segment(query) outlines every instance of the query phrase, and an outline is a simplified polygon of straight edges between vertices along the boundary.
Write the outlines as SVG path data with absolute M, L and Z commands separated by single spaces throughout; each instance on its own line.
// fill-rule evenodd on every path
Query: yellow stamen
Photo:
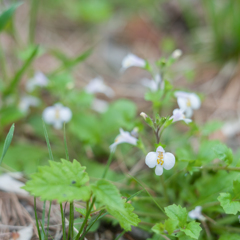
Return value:
M 186 105 L 187 103 L 187 107 L 190 107 L 191 106 L 191 102 L 189 98 L 188 97 L 187 101 Z
M 60 112 L 57 108 L 55 111 L 55 118 L 58 119 L 60 118 Z
M 158 152 L 158 154 L 157 163 L 163 165 L 164 162 L 163 157 L 163 152 Z

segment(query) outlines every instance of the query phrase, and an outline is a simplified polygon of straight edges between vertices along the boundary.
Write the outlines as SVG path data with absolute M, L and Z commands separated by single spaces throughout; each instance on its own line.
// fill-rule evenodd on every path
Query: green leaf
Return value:
M 180 232 L 177 234 L 178 240 L 194 240 L 192 238 L 188 236 L 184 233 L 182 232 Z
M 229 193 L 220 193 L 220 196 L 217 198 L 220 203 L 220 204 L 223 208 L 225 212 L 225 213 L 230 214 L 237 214 L 240 209 L 240 202 L 238 201 L 234 201 L 232 195 Z
M 124 204 L 124 209 L 126 210 L 122 212 L 115 208 L 114 209 L 107 207 L 107 211 L 118 220 L 122 228 L 127 231 L 131 231 L 131 226 L 137 226 L 140 221 L 140 220 L 136 214 L 134 213 L 133 212 L 134 209 L 132 205 L 128 203 L 125 202 L 125 200 L 122 200 Z
M 87 214 L 86 209 L 87 208 L 75 208 L 75 210 L 81 214 L 81 215 L 86 216 L 86 212 Z M 88 219 L 91 219 L 91 217 L 89 214 Z
M 100 179 L 95 185 L 92 185 L 92 189 L 93 193 L 96 197 L 97 201 L 98 201 L 103 205 L 107 205 L 105 206 L 112 208 L 110 209 L 115 209 L 119 211 L 123 211 L 125 210 L 123 201 L 122 200 L 121 196 L 118 189 L 111 183 L 108 181 L 104 179 Z
M 219 159 L 226 162 L 227 165 L 228 163 L 228 165 L 232 163 L 233 159 L 233 155 L 232 150 L 222 143 L 219 143 L 213 147 L 213 149 Z
M 8 149 L 11 143 L 13 137 L 14 131 L 14 129 L 15 127 L 13 123 L 8 133 L 4 143 L 3 150 L 0 161 L 0 165 L 2 163 L 4 156 L 5 156 Z
M 164 208 L 167 216 L 171 219 L 176 220 L 179 222 L 179 226 L 182 227 L 184 227 L 186 223 L 187 219 L 188 213 L 186 209 L 187 208 L 183 208 L 179 205 L 174 204 Z
M 201 130 L 202 135 L 207 136 L 214 132 L 218 130 L 222 127 L 223 123 L 219 121 L 209 121 L 211 122 L 207 122 L 202 128 L 202 132 Z
M 164 224 L 164 227 L 165 229 L 168 233 L 170 235 L 173 233 L 176 228 L 178 224 L 177 221 L 176 221 L 172 219 L 167 219 Z
M 22 3 L 19 3 L 12 5 L 10 8 L 3 12 L 0 16 L 0 33 L 5 28 L 12 17 L 15 11 Z
M 201 230 L 200 223 L 193 221 L 191 221 L 191 222 L 187 224 L 186 228 L 180 230 L 183 232 L 188 236 L 194 239 L 198 239 L 199 236 L 202 229 Z
M 89 181 L 89 177 L 85 171 L 86 168 L 81 166 L 79 162 L 75 160 L 72 163 L 63 159 L 59 162 L 49 161 L 50 166 L 45 166 L 39 167 L 39 171 L 31 176 L 31 180 L 29 180 L 23 188 L 29 192 L 36 197 L 41 197 L 42 200 L 58 200 L 59 203 L 66 201 L 81 200 L 87 201 L 90 197 L 90 187 L 84 185 Z

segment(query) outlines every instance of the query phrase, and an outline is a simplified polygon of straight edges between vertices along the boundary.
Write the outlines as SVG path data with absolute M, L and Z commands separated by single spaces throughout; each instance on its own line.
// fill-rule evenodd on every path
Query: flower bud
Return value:
M 180 49 L 176 49 L 172 54 L 172 58 L 177 59 L 182 55 L 182 51 Z

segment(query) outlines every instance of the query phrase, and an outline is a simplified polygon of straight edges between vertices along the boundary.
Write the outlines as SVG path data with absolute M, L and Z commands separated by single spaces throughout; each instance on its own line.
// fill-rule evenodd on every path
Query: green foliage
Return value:
M 15 4 L 14 4 L 8 9 L 1 13 L 0 18 L 0 32 L 4 30 L 4 29 L 8 24 L 17 8 L 23 3 L 17 3 Z
M 0 166 L 2 162 L 4 158 L 4 156 L 5 156 L 10 145 L 13 137 L 14 131 L 14 124 L 13 124 L 10 129 L 5 140 L 2 153 L 0 160 Z
M 80 163 L 75 160 L 72 163 L 63 159 L 59 162 L 49 161 L 50 166 L 43 166 L 38 168 L 38 172 L 32 175 L 30 180 L 27 182 L 25 187 L 22 187 L 26 190 L 30 192 L 30 194 L 36 197 L 41 197 L 42 200 L 58 200 L 59 203 L 66 201 L 81 200 L 88 200 L 90 197 L 90 188 L 83 185 L 88 182 L 89 178 L 85 171 L 85 167 L 82 167 Z
M 93 193 L 97 199 L 101 204 L 102 205 L 104 205 L 109 208 L 114 210 L 114 209 L 120 212 L 124 211 L 124 204 L 121 198 L 121 196 L 118 189 L 111 183 L 108 181 L 104 179 L 102 179 L 98 181 L 93 185 L 91 186 Z
M 233 182 L 233 189 L 232 193 L 220 193 L 220 195 L 218 198 L 219 201 L 225 212 L 225 213 L 230 214 L 237 214 L 240 210 L 240 181 L 237 180 Z
M 240 238 L 240 235 L 238 234 L 236 234 L 232 233 L 234 234 L 228 233 L 224 233 L 226 234 L 221 235 L 219 239 L 220 240 L 236 240 Z
M 198 239 L 199 236 L 202 229 L 201 229 L 200 225 L 201 224 L 193 221 L 189 223 L 188 223 L 186 227 L 183 229 L 180 230 L 185 233 L 188 236 L 194 239 Z
M 232 150 L 225 145 L 221 143 L 220 143 L 216 145 L 215 145 L 213 149 L 219 159 L 223 161 L 227 164 L 228 164 L 228 165 L 232 163 L 233 159 L 233 155 Z
M 122 200 L 122 201 L 124 205 L 124 211 L 119 211 L 116 207 L 114 208 L 107 207 L 108 212 L 118 220 L 122 228 L 126 231 L 131 231 L 131 226 L 137 226 L 140 221 L 140 220 L 136 214 L 134 213 L 133 212 L 134 209 L 132 205 L 128 203 L 124 200 Z

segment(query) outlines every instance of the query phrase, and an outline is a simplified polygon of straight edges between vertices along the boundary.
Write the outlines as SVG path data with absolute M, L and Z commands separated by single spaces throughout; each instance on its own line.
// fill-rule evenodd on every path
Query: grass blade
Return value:
M 65 146 L 66 160 L 70 161 L 69 160 L 69 156 L 67 144 L 66 135 L 66 131 L 65 124 L 67 123 L 64 123 L 64 144 Z
M 5 156 L 8 149 L 11 143 L 13 137 L 14 131 L 14 129 L 15 127 L 13 123 L 9 131 L 5 140 L 2 154 L 0 161 L 0 165 L 2 163 L 4 156 Z
M 43 122 L 43 126 L 44 134 L 46 141 L 48 149 L 50 161 L 51 160 L 55 161 L 54 160 L 52 152 L 50 143 L 47 131 L 46 126 L 44 122 L 45 121 L 41 121 Z

